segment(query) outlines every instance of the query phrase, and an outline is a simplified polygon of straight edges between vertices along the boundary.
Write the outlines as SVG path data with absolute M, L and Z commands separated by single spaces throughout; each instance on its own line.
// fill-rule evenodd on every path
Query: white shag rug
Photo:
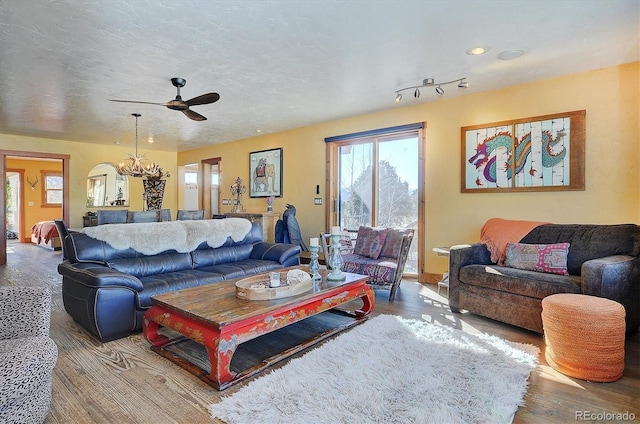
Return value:
M 107 243 L 116 249 L 126 249 L 131 248 L 145 255 L 154 255 L 172 249 L 182 253 L 193 251 L 203 242 L 214 248 L 223 245 L 229 236 L 236 242 L 243 240 L 252 228 L 252 224 L 249 220 L 242 218 L 227 218 L 223 219 L 178 221 L 142 223 L 108 224 L 83 228 L 81 231 L 89 236 Z
M 447 327 L 386 315 L 375 317 L 264 376 L 257 379 L 209 408 L 212 418 L 219 418 L 230 424 L 279 423 L 293 424 L 344 423 L 510 423 L 527 390 L 529 374 L 536 366 L 539 350 L 536 346 L 508 342 L 491 335 L 473 335 Z

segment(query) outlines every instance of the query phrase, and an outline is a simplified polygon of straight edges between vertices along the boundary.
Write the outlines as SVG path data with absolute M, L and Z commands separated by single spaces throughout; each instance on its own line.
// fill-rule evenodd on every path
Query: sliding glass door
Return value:
M 414 131 L 359 138 L 331 143 L 332 168 L 331 172 L 335 210 L 333 215 L 335 224 L 355 233 L 360 226 L 378 226 L 400 228 L 414 228 L 416 232 L 405 270 L 405 274 L 417 274 L 420 268 L 418 263 L 420 246 L 419 231 L 421 213 L 419 196 L 421 184 L 421 135 L 419 131 Z

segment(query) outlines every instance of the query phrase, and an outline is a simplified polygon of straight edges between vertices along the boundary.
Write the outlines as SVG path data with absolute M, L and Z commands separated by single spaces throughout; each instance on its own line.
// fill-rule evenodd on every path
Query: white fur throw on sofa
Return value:
M 199 245 L 205 241 L 212 248 L 221 246 L 229 236 L 235 242 L 241 241 L 250 232 L 252 225 L 249 220 L 242 218 L 226 218 L 224 219 L 158 222 L 146 223 L 111 224 L 83 228 L 82 232 L 93 238 L 106 242 L 114 248 L 123 250 L 131 248 L 145 255 L 154 255 L 172 249 L 182 253 L 193 251 Z

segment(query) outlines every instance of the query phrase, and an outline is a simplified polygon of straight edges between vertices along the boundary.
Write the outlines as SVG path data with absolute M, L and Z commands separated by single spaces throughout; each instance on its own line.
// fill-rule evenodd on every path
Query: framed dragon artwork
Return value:
M 585 190 L 584 162 L 585 158 L 585 130 L 586 110 L 577 111 L 470 126 L 461 128 L 462 157 L 461 173 L 461 191 L 465 193 L 538 191 Z

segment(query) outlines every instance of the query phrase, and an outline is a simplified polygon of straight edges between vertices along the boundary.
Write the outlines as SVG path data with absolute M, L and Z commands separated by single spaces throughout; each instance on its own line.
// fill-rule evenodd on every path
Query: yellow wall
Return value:
M 325 206 L 313 205 L 316 184 L 321 186 L 320 198 L 325 196 L 325 137 L 423 121 L 427 122 L 426 139 L 425 199 L 426 203 L 425 231 L 426 273 L 437 273 L 445 271 L 447 260 L 431 252 L 432 247 L 477 241 L 481 225 L 490 217 L 539 220 L 561 223 L 640 223 L 640 63 L 629 64 L 496 90 L 452 98 L 445 97 L 430 103 L 398 107 L 390 95 L 389 110 L 378 113 L 348 118 L 298 129 L 215 145 L 180 153 L 153 151 L 150 156 L 174 176 L 168 179 L 163 207 L 172 208 L 174 217 L 177 203 L 176 169 L 178 165 L 196 163 L 205 158 L 222 157 L 220 195 L 230 199 L 229 187 L 238 175 L 248 184 L 250 151 L 283 147 L 283 197 L 275 200 L 274 211 L 282 213 L 287 203 L 294 204 L 305 240 L 325 230 Z M 586 109 L 586 191 L 460 194 L 460 127 L 520 118 Z M 73 142 L 0 135 L 0 148 L 66 154 L 71 155 L 71 227 L 80 227 L 85 213 L 86 172 L 97 162 L 119 162 L 132 149 L 119 146 L 99 146 Z M 142 182 L 132 181 L 130 210 L 142 209 Z M 249 211 L 265 211 L 264 198 L 252 199 L 246 194 L 242 202 Z M 221 206 L 221 213 L 228 212 L 231 206 Z
M 30 241 L 31 227 L 37 222 L 58 219 L 62 217 L 62 207 L 42 207 L 42 198 L 44 187 L 41 171 L 51 171 L 62 172 L 62 162 L 9 159 L 7 162 L 7 169 L 18 170 L 23 170 L 23 178 L 21 182 L 23 193 L 22 205 L 24 210 L 24 220 L 21 224 L 20 237 L 22 241 Z M 27 181 L 27 177 L 32 182 L 38 181 L 33 190 Z
M 297 217 L 305 239 L 325 230 L 325 207 L 312 204 L 317 183 L 322 187 L 321 196 L 325 194 L 325 137 L 418 122 L 427 121 L 425 186 L 426 192 L 425 242 L 426 254 L 425 272 L 436 273 L 446 270 L 446 259 L 437 256 L 431 251 L 432 247 L 478 241 L 481 225 L 490 217 L 549 221 L 557 223 L 640 223 L 640 122 L 640 65 L 636 62 L 629 64 L 496 90 L 452 98 L 444 97 L 434 102 L 396 108 L 390 95 L 390 109 L 386 111 L 228 143 L 214 145 L 178 154 L 178 165 L 197 162 L 204 158 L 221 157 L 221 195 L 229 197 L 228 188 L 238 175 L 248 184 L 248 152 L 283 147 L 283 197 L 275 200 L 274 211 L 283 212 L 286 203 L 293 203 L 298 210 Z M 479 193 L 461 194 L 460 189 L 461 146 L 460 127 L 578 110 L 586 109 L 586 191 L 499 193 Z M 242 202 L 249 211 L 264 211 L 264 199 L 250 199 L 246 195 Z M 221 212 L 227 212 L 231 206 L 222 206 Z
M 82 228 L 82 217 L 89 210 L 94 211 L 98 208 L 86 208 L 86 179 L 91 168 L 98 163 L 109 162 L 116 163 L 122 161 L 132 149 L 131 146 L 99 145 L 75 142 L 0 134 L 0 149 L 9 150 L 61 154 L 70 156 L 70 210 L 70 221 L 68 225 L 73 228 Z M 152 151 L 147 155 L 172 175 L 167 181 L 163 203 L 163 208 L 171 208 L 173 217 L 176 212 L 176 197 L 177 186 L 175 182 L 176 169 L 176 152 Z M 130 205 L 129 210 L 142 210 L 142 183 L 140 179 L 129 178 L 130 194 Z

